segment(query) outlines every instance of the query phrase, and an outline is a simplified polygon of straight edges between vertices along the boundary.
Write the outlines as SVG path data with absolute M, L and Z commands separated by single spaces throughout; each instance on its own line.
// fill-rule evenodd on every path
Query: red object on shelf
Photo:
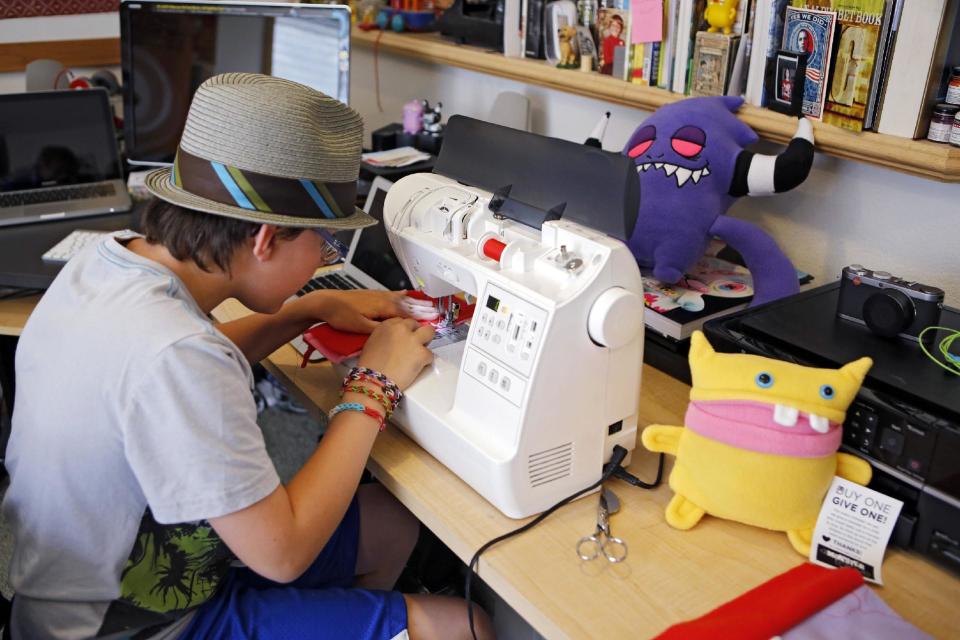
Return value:
M 499 262 L 503 252 L 507 245 L 503 242 L 494 238 L 490 238 L 484 242 L 483 249 L 484 255 L 493 260 Z

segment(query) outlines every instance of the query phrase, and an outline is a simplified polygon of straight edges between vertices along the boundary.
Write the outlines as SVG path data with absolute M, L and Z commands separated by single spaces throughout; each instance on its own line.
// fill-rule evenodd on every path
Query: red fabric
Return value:
M 862 585 L 863 579 L 860 573 L 850 568 L 832 569 L 805 563 L 774 578 L 699 618 L 674 625 L 658 636 L 656 640 L 687 640 L 727 638 L 766 640 L 783 633 Z
M 309 348 L 304 354 L 301 364 L 301 368 L 306 367 L 313 351 L 317 351 L 332 362 L 339 363 L 360 353 L 368 338 L 369 334 L 361 334 L 337 330 L 324 323 L 313 327 L 302 335 Z M 455 323 L 459 324 L 471 319 L 475 310 L 475 304 L 466 304 L 464 300 L 458 299 L 461 307 Z M 419 291 L 407 291 L 406 295 L 414 299 L 437 301 Z M 433 325 L 436 321 L 422 320 L 420 324 Z

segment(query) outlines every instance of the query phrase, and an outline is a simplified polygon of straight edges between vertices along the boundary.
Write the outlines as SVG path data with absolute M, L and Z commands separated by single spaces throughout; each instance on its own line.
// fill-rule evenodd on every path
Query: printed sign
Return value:
M 842 478 L 835 477 L 821 509 L 814 532 L 809 560 L 817 564 L 834 567 L 851 567 L 858 570 L 866 580 L 882 585 L 881 566 L 886 547 L 903 505 L 900 501 Z

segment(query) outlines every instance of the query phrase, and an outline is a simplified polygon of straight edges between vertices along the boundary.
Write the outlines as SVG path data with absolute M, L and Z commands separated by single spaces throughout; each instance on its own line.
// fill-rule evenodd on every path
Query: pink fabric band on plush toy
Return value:
M 821 433 L 813 429 L 807 413 L 800 413 L 793 426 L 785 426 L 774 421 L 775 405 L 749 401 L 691 401 L 686 414 L 685 425 L 695 433 L 734 447 L 762 453 L 809 458 L 823 457 L 836 452 L 841 444 L 842 431 L 839 424 L 830 422 L 827 433 Z

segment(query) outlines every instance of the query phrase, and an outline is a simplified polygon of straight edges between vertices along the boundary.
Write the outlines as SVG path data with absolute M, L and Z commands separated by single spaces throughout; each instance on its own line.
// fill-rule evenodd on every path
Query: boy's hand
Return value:
M 346 291 L 324 290 L 309 293 L 301 298 L 300 302 L 313 322 L 324 321 L 337 330 L 368 334 L 374 331 L 383 319 L 410 316 L 409 310 L 403 303 L 406 296 L 404 292 L 365 290 L 352 290 Z
M 372 334 L 366 343 L 358 359 L 358 365 L 382 372 L 403 390 L 409 386 L 424 367 L 432 361 L 434 355 L 426 346 L 434 337 L 434 329 L 427 325 L 421 325 L 416 320 L 395 318 L 382 322 Z

